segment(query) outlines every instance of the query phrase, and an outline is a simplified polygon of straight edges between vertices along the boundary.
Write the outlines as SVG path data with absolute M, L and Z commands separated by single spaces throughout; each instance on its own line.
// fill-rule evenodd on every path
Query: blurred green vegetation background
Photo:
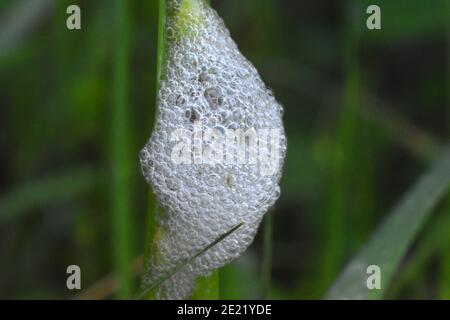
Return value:
M 98 298 L 131 297 L 137 285 L 142 267 L 141 255 L 145 245 L 145 226 L 149 188 L 140 172 L 137 154 L 149 138 L 155 105 L 156 73 L 157 1 L 63 0 L 0 0 L 0 286 L 0 298 Z M 348 261 L 366 241 L 373 230 L 432 161 L 440 147 L 450 141 L 450 5 L 448 0 L 313 0 L 212 0 L 212 7 L 218 11 L 244 55 L 255 64 L 264 80 L 285 108 L 285 124 L 289 143 L 281 196 L 273 211 L 273 250 L 271 298 L 314 299 L 322 297 Z M 450 197 L 446 198 L 425 223 L 394 276 L 386 297 L 392 299 L 450 299 Z M 251 248 L 239 259 L 220 271 L 221 297 L 226 298 L 258 298 L 263 238 L 260 233 Z M 82 291 L 74 292 L 66 289 L 66 267 L 73 264 L 80 265 L 82 272 Z M 82 30 L 72 32 L 66 28 L 66 7 L 72 4 L 80 5 L 82 14 Z M 366 28 L 366 9 L 369 4 L 378 4 L 382 11 L 382 30 L 371 31 Z

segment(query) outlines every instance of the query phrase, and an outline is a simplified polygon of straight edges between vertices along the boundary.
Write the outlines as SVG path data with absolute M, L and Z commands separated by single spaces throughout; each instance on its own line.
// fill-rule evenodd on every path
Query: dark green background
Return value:
M 212 5 L 223 18 L 243 54 L 254 63 L 264 80 L 285 108 L 285 124 L 289 143 L 281 196 L 274 209 L 273 278 L 271 298 L 320 299 L 345 264 L 355 253 L 384 215 L 424 170 L 440 146 L 450 140 L 449 74 L 450 16 L 448 0 L 386 0 L 382 1 L 290 0 L 212 0 Z M 148 189 L 138 166 L 138 152 L 148 139 L 155 107 L 157 0 L 129 1 L 129 79 L 124 114 L 115 114 L 121 83 L 117 77 L 118 39 L 114 0 L 0 0 L 0 298 L 69 298 L 77 294 L 66 289 L 66 267 L 71 264 L 81 265 L 83 290 L 102 279 L 110 289 L 110 278 L 103 278 L 114 271 L 114 248 L 113 209 L 123 198 L 132 223 L 129 237 L 134 257 L 143 252 Z M 407 254 L 388 291 L 388 298 L 450 298 L 450 200 L 439 205 Z M 225 298 L 257 298 L 261 257 L 261 235 L 240 259 L 221 271 L 221 290 Z M 378 4 L 382 11 L 382 30 L 370 31 L 365 28 L 365 10 L 368 4 Z M 69 31 L 66 27 L 66 6 L 77 3 L 82 9 L 82 31 Z M 112 178 L 117 153 L 130 155 L 124 162 L 130 179 L 116 189 Z M 93 293 L 93 298 L 115 297 L 108 290 Z M 116 200 L 120 190 L 130 195 Z M 139 266 L 137 262 L 134 274 L 137 283 Z M 118 136 L 117 127 L 127 134 Z M 129 124 L 121 128 L 122 119 Z

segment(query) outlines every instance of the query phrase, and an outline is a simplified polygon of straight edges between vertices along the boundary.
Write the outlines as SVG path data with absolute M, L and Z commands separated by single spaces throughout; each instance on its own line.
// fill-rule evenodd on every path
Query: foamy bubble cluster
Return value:
M 243 57 L 218 14 L 201 0 L 168 0 L 167 5 L 169 14 L 167 22 L 167 75 L 161 83 L 158 99 L 158 114 L 154 130 L 149 141 L 140 154 L 141 168 L 146 179 L 152 186 L 158 201 L 165 212 L 158 217 L 159 225 L 154 245 L 157 251 L 153 256 L 144 282 L 151 283 L 185 259 L 194 255 L 239 223 L 244 222 L 241 227 L 164 283 L 159 290 L 159 298 L 172 299 L 188 298 L 194 288 L 194 281 L 197 276 L 205 276 L 239 256 L 253 241 L 262 217 L 275 202 L 280 194 L 279 181 L 286 148 L 286 141 L 282 121 L 282 107 L 263 83 L 254 66 Z M 250 164 L 175 164 L 170 157 L 175 143 L 170 135 L 176 130 L 182 128 L 191 130 L 199 120 L 204 127 L 222 129 L 277 129 L 281 132 L 278 149 L 280 154 L 274 175 L 264 175 L 260 174 L 262 163 Z M 257 152 L 270 152 L 274 147 Z M 236 150 L 227 150 L 232 154 Z

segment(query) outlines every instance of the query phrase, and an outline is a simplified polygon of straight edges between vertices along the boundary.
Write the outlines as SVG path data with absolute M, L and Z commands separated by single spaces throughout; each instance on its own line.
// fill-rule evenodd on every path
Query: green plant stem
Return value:
M 220 295 L 220 275 L 219 277 L 220 270 L 216 270 L 209 276 L 198 279 L 196 283 L 196 287 L 193 295 L 193 299 L 200 300 L 208 300 L 219 299 Z M 204 2 L 208 5 L 210 5 L 210 0 L 199 0 Z
M 214 270 L 209 276 L 205 277 L 199 277 L 196 281 L 196 288 L 193 294 L 192 298 L 195 300 L 215 300 L 219 299 L 220 295 L 219 288 L 219 274 L 220 270 Z
M 441 299 L 450 300 L 450 233 L 447 231 L 447 238 L 445 242 L 446 244 L 442 251 L 441 273 L 440 282 L 440 287 L 439 298 Z M 450 62 L 448 58 L 446 60 L 446 84 L 447 106 L 447 131 L 449 142 L 450 140 Z M 447 13 L 446 36 L 446 42 L 447 58 L 450 54 L 450 2 L 447 0 L 445 10 Z M 448 194 L 445 209 L 447 214 L 450 215 L 450 196 Z M 450 228 L 450 223 L 447 223 L 447 227 Z
M 438 298 L 445 300 L 450 300 L 450 235 L 448 231 L 450 228 L 450 221 L 447 221 L 445 227 L 447 232 L 444 241 L 442 241 L 443 244 L 441 252 L 442 252 L 442 257 L 440 273 L 439 294 Z M 450 196 L 447 196 L 447 200 L 445 206 L 446 214 L 450 216 Z
M 150 132 L 152 131 L 156 117 L 158 105 L 158 94 L 161 82 L 166 76 L 166 72 L 165 72 L 167 60 L 166 35 L 165 31 L 166 27 L 166 0 L 159 0 L 154 2 L 156 6 L 157 16 L 157 26 L 156 24 L 157 31 L 156 64 L 156 92 L 155 92 L 152 117 L 150 122 Z M 159 209 L 155 196 L 152 190 L 149 190 L 148 197 L 148 203 L 146 223 L 146 231 L 144 255 L 144 277 L 151 266 L 151 259 L 157 249 L 155 242 L 155 235 L 158 229 L 157 222 L 157 213 Z M 148 299 L 152 299 L 154 296 L 150 294 L 144 296 Z M 142 290 L 143 284 L 142 282 L 141 287 Z
M 167 20 L 166 13 L 166 0 L 158 0 L 158 24 L 157 29 L 158 27 L 157 48 L 157 83 L 156 87 L 157 89 L 156 98 L 160 87 L 160 83 L 166 76 L 167 54 L 166 41 L 166 18 Z M 156 112 L 157 107 L 156 105 L 155 112 Z
M 156 102 L 155 113 L 157 109 L 157 98 L 160 84 L 166 77 L 167 56 L 168 46 L 166 36 L 167 10 L 167 0 L 158 0 L 158 16 L 157 31 L 158 35 L 157 46 L 157 84 L 156 86 L 157 90 L 155 100 Z M 149 194 L 149 207 L 147 215 L 146 247 L 144 257 L 144 269 L 146 273 L 150 267 L 152 256 L 157 249 L 157 243 L 155 243 L 155 236 L 158 230 L 156 215 L 159 209 L 154 195 L 151 191 Z M 193 294 L 193 298 L 210 299 L 217 299 L 219 295 L 219 275 L 217 270 L 211 276 L 199 279 L 197 282 L 196 290 Z M 146 297 L 149 299 L 153 298 L 150 292 Z M 204 2 L 209 4 L 209 0 Z
M 318 289 L 320 291 L 325 290 L 335 276 L 343 261 L 343 255 L 345 247 L 345 224 L 346 212 L 352 196 L 349 191 L 354 163 L 354 150 L 357 127 L 357 119 L 360 90 L 359 85 L 360 81 L 359 62 L 358 54 L 359 50 L 359 24 L 355 16 L 355 7 L 357 4 L 352 0 L 348 2 L 347 16 L 348 15 L 346 28 L 344 30 L 344 54 L 346 78 L 344 93 L 344 98 L 337 131 L 337 137 L 335 142 L 334 155 L 332 161 L 332 172 L 329 199 L 326 210 L 326 224 L 324 233 L 323 256 L 321 263 L 320 278 Z
M 112 210 L 113 232 L 113 251 L 114 265 L 119 278 L 119 285 L 118 298 L 123 299 L 131 298 L 132 293 L 132 278 L 128 266 L 132 258 L 131 227 L 132 200 L 133 188 L 131 174 L 135 164 L 131 157 L 130 112 L 128 101 L 129 79 L 128 62 L 129 64 L 130 38 L 129 2 L 125 0 L 115 0 L 114 5 L 115 23 L 116 29 L 114 67 L 114 86 L 112 120 L 111 130 L 112 158 L 113 165 L 112 170 Z
M 156 117 L 158 105 L 158 94 L 161 82 L 165 79 L 166 75 L 167 54 L 166 33 L 166 21 L 167 17 L 166 6 L 166 0 L 159 0 L 154 2 L 155 7 L 151 7 L 157 10 L 157 23 L 156 27 L 157 31 L 156 62 L 156 92 L 155 92 L 152 117 L 149 122 L 150 124 L 150 132 L 152 131 Z M 149 190 L 148 197 L 148 203 L 146 223 L 146 232 L 144 250 L 144 257 L 143 261 L 144 265 L 144 277 L 151 267 L 152 256 L 155 255 L 157 250 L 157 245 L 155 242 L 155 236 L 158 230 L 157 219 L 157 214 L 160 209 L 157 203 L 156 198 L 152 190 Z M 150 292 L 149 294 L 142 296 L 148 299 L 153 299 L 154 295 Z M 144 285 L 142 281 L 141 291 Z
M 271 276 L 272 268 L 272 250 L 273 218 L 273 214 L 270 210 L 266 215 L 264 220 L 263 249 L 262 263 L 261 278 L 261 299 L 269 299 L 270 295 Z

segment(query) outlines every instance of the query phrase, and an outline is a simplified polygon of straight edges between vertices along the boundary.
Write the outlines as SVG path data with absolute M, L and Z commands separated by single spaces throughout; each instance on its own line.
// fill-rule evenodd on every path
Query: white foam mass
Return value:
M 241 54 L 220 17 L 201 0 L 168 0 L 167 41 L 167 75 L 161 83 L 158 98 L 158 112 L 154 130 L 149 141 L 140 154 L 141 167 L 146 180 L 151 184 L 164 213 L 158 216 L 158 230 L 154 245 L 157 251 L 153 255 L 143 283 L 151 283 L 183 260 L 194 255 L 239 223 L 244 223 L 241 227 L 164 283 L 159 290 L 157 297 L 167 299 L 185 299 L 192 293 L 196 276 L 205 276 L 215 269 L 225 265 L 240 255 L 252 242 L 263 216 L 279 197 L 280 192 L 279 183 L 286 146 L 286 141 L 282 121 L 283 109 L 263 83 L 255 67 Z M 268 128 L 280 130 L 280 156 L 274 175 L 261 175 L 259 164 L 225 164 L 221 165 L 189 164 L 175 164 L 170 157 L 175 142 L 171 140 L 171 133 L 180 128 L 192 129 L 196 120 L 206 127 L 235 129 Z

